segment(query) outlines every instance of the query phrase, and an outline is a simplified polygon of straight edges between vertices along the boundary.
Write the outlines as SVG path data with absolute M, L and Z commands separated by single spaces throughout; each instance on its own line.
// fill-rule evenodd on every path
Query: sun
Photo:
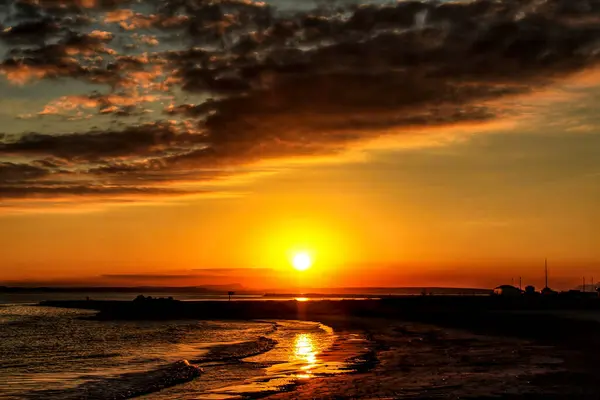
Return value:
M 299 271 L 304 271 L 310 268 L 312 264 L 312 260 L 309 254 L 305 252 L 299 252 L 294 255 L 292 259 L 292 264 L 295 269 Z

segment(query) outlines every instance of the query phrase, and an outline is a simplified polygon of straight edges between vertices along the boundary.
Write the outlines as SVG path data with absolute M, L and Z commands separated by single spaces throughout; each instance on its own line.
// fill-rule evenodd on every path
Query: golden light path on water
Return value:
M 318 353 L 315 349 L 311 335 L 303 333 L 296 336 L 295 343 L 295 351 L 294 353 L 295 361 L 305 364 L 300 367 L 303 372 L 297 375 L 298 378 L 307 379 L 312 377 L 312 369 L 317 365 L 317 355 Z
M 277 392 L 293 386 L 297 380 L 308 380 L 318 377 L 325 377 L 330 375 L 347 373 L 351 370 L 349 360 L 362 354 L 367 348 L 367 341 L 359 334 L 341 332 L 336 334 L 331 327 L 316 322 L 277 320 L 277 328 L 270 335 L 277 343 L 273 348 L 263 353 L 243 359 L 243 363 L 251 363 L 257 365 L 267 365 L 263 373 L 253 368 L 257 373 L 246 377 L 234 375 L 232 384 L 207 391 L 202 397 L 192 397 L 196 399 L 204 399 L 225 400 L 239 398 L 242 394 L 246 398 L 256 398 L 268 393 Z M 169 400 L 176 397 L 161 397 Z M 222 374 L 221 369 L 217 374 Z

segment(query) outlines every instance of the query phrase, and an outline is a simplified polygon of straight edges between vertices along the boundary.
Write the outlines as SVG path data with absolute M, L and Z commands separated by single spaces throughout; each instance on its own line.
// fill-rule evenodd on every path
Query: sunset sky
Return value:
M 553 286 L 563 289 L 579 284 L 583 275 L 600 279 L 600 5 L 590 0 L 552 0 L 380 3 L 284 1 L 262 3 L 240 0 L 97 1 L 93 0 L 18 0 L 0 4 L 0 284 L 187 285 L 239 283 L 249 288 L 373 286 L 435 286 L 492 287 L 522 276 L 524 282 L 542 286 L 544 258 L 548 257 Z M 299 251 L 309 253 L 314 265 L 304 273 L 293 270 L 290 261 Z

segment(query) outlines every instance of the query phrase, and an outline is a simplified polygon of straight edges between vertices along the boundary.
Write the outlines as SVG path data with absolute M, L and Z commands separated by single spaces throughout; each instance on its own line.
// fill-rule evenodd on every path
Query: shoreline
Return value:
M 280 354 L 270 354 L 278 352 L 277 348 L 271 348 L 257 355 L 250 354 L 236 358 L 235 366 L 251 369 L 255 368 L 263 372 L 244 381 L 233 381 L 228 384 L 207 390 L 201 394 L 195 393 L 199 386 L 204 384 L 202 375 L 196 380 L 180 386 L 175 386 L 160 392 L 155 393 L 147 399 L 162 399 L 181 398 L 190 393 L 194 393 L 189 399 L 193 398 L 230 399 L 260 399 L 283 393 L 294 393 L 297 388 L 306 382 L 340 376 L 349 376 L 372 369 L 373 365 L 366 365 L 365 361 L 372 361 L 373 351 L 361 351 L 360 347 L 366 346 L 369 350 L 373 347 L 370 341 L 360 339 L 360 346 L 353 342 L 360 332 L 354 328 L 343 328 L 335 322 L 303 321 L 317 327 L 320 331 L 332 333 L 336 338 L 329 346 L 323 347 L 313 356 L 306 355 L 301 357 L 316 357 L 311 362 L 310 370 L 306 371 L 303 365 L 297 364 L 296 356 L 291 359 L 284 358 L 276 362 L 268 360 L 279 359 Z M 208 353 L 205 359 L 191 360 L 204 368 L 211 368 L 215 359 Z M 284 320 L 286 321 L 252 321 L 291 325 L 297 321 Z M 228 357 L 224 357 L 225 363 L 218 363 L 221 368 L 231 364 Z M 330 325 L 337 325 L 333 329 Z M 310 376 L 303 376 L 307 372 Z M 317 346 L 318 340 L 313 345 Z
M 376 344 L 372 368 L 347 375 L 320 377 L 299 384 L 290 392 L 280 392 L 267 397 L 271 400 L 291 400 L 301 398 L 330 400 L 345 399 L 401 399 L 424 400 L 444 398 L 510 399 L 514 400 L 571 399 L 597 399 L 600 393 L 600 369 L 596 367 L 596 351 L 600 349 L 600 343 L 592 348 L 589 344 L 596 343 L 595 330 L 579 337 L 579 341 L 567 342 L 562 340 L 536 339 L 529 335 L 528 339 L 520 335 L 501 336 L 498 331 L 491 332 L 473 331 L 463 327 L 448 327 L 443 325 L 401 320 L 364 319 L 355 321 L 355 325 L 367 324 L 373 340 Z M 569 322 L 559 316 L 554 322 L 559 324 Z M 600 324 L 593 322 L 593 327 L 600 330 Z
M 454 398 L 461 397 L 492 398 L 499 395 L 511 399 L 562 399 L 597 399 L 600 392 L 600 372 L 595 356 L 600 349 L 600 339 L 595 338 L 600 330 L 600 308 L 596 300 L 582 304 L 560 304 L 560 308 L 549 302 L 530 304 L 525 307 L 513 300 L 502 302 L 497 299 L 443 299 L 413 297 L 392 300 L 326 301 L 221 302 L 211 305 L 187 302 L 156 306 L 145 304 L 136 319 L 143 317 L 153 310 L 152 319 L 164 318 L 163 312 L 169 308 L 177 310 L 170 316 L 197 319 L 292 319 L 318 321 L 336 330 L 363 330 L 375 343 L 373 351 L 365 360 L 365 368 L 350 374 L 311 378 L 294 386 L 293 391 L 269 394 L 268 399 L 288 400 L 300 398 L 330 399 L 359 398 L 429 399 L 438 396 Z M 135 309 L 131 302 L 103 304 L 93 302 L 48 302 L 41 304 L 57 307 L 63 305 L 73 308 L 100 309 L 99 319 L 124 318 Z

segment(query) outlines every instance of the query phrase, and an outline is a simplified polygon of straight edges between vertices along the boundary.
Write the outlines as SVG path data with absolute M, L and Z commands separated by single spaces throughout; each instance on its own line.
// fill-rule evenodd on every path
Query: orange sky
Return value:
M 573 9 L 566 19 L 553 0 L 531 7 L 505 2 L 479 8 L 479 1 L 372 4 L 357 9 L 342 1 L 349 17 L 337 11 L 312 26 L 314 15 L 292 2 L 273 0 L 274 10 L 259 2 L 234 2 L 210 23 L 184 15 L 172 16 L 144 2 L 117 4 L 110 10 L 92 1 L 77 13 L 36 2 L 31 18 L 49 13 L 67 28 L 58 31 L 42 21 L 35 38 L 16 26 L 29 23 L 19 13 L 7 17 L 0 50 L 0 138 L 0 284 L 189 285 L 238 283 L 250 288 L 377 286 L 495 286 L 523 276 L 524 283 L 540 285 L 544 258 L 549 258 L 555 288 L 577 286 L 583 276 L 600 278 L 600 132 L 597 35 L 594 16 Z M 311 254 L 314 266 L 303 274 L 291 269 L 290 260 L 300 250 Z
M 588 170 L 599 165 L 593 157 L 593 145 L 600 142 L 598 136 L 549 138 L 542 133 L 496 132 L 439 146 L 369 151 L 360 160 L 292 166 L 273 174 L 231 184 L 237 196 L 197 199 L 158 205 L 113 206 L 98 210 L 56 210 L 3 216 L 0 233 L 3 249 L 1 278 L 10 281 L 68 281 L 73 284 L 152 285 L 187 285 L 240 283 L 250 288 L 349 286 L 491 286 L 521 276 L 528 282 L 542 284 L 543 257 L 549 257 L 557 285 L 579 284 L 581 274 L 600 276 L 597 241 L 600 218 L 598 208 L 599 190 Z M 305 250 L 312 253 L 315 265 L 306 273 L 295 272 L 289 264 L 292 253 Z M 560 164 L 569 153 L 578 154 L 566 168 Z M 198 271 L 205 268 L 234 270 Z

